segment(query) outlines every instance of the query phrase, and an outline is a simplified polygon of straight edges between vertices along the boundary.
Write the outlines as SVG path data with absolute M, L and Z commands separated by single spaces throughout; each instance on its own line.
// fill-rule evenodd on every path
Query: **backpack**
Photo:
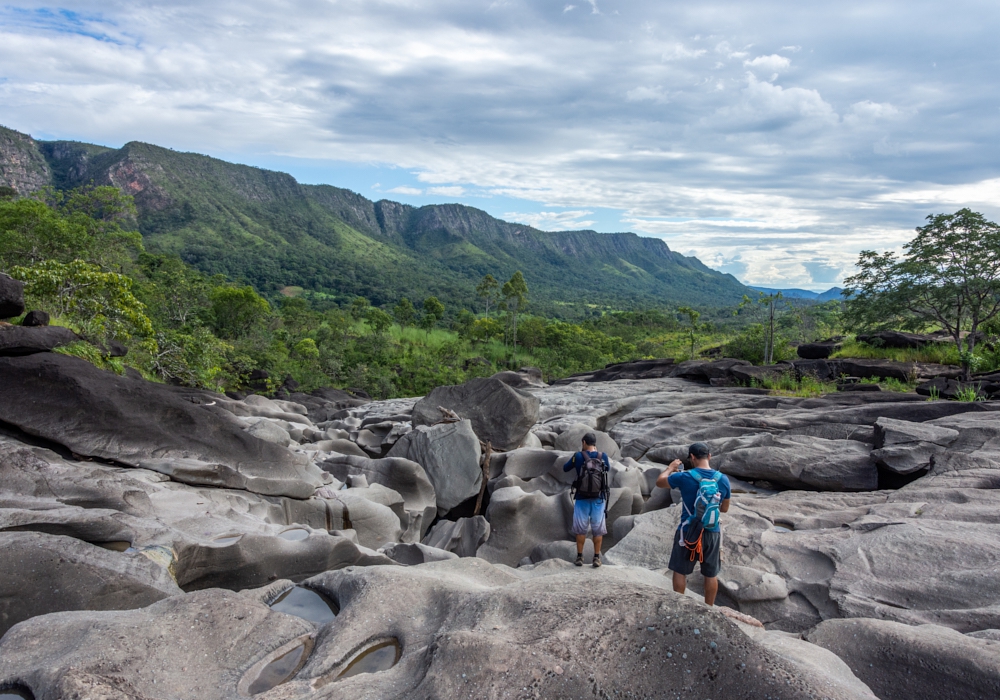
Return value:
M 682 506 L 687 519 L 682 521 L 680 532 L 681 543 L 691 551 L 691 559 L 698 555 L 699 561 L 703 561 L 702 548 L 702 535 L 705 529 L 718 525 L 721 516 L 719 508 L 721 501 L 721 494 L 718 483 L 721 473 L 714 470 L 710 476 L 704 476 L 696 470 L 692 470 L 686 473 L 696 480 L 699 485 L 695 500 L 693 513 L 688 512 L 686 505 Z
M 607 477 L 607 471 L 600 453 L 595 457 L 581 451 L 584 461 L 579 476 L 573 484 L 577 499 L 591 499 L 603 497 L 607 500 L 606 495 L 609 491 Z

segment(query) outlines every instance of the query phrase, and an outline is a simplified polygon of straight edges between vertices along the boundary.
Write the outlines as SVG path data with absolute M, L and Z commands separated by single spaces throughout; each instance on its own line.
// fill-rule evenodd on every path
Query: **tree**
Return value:
M 491 301 L 495 299 L 499 290 L 499 282 L 490 274 L 486 274 L 476 288 L 476 295 L 485 300 L 485 316 L 489 319 L 489 310 Z
M 432 296 L 425 299 L 423 303 L 424 314 L 421 323 L 422 327 L 429 333 L 436 323 L 444 316 L 445 307 L 436 297 Z
M 378 308 L 370 308 L 366 313 L 365 319 L 371 328 L 374 334 L 378 336 L 383 335 L 389 329 L 392 324 L 393 318 L 386 312 Z
M 25 283 L 24 291 L 31 305 L 78 324 L 86 334 L 103 339 L 129 340 L 135 335 L 148 336 L 153 333 L 152 323 L 145 313 L 145 307 L 132 293 L 132 280 L 125 275 L 102 271 L 98 266 L 78 260 L 68 263 L 47 261 L 28 267 L 16 266 L 11 269 L 11 275 Z
M 522 321 L 518 330 L 518 339 L 521 344 L 530 351 L 544 342 L 545 338 L 546 320 L 536 316 L 526 318 Z
M 979 326 L 1000 314 L 1000 226 L 966 207 L 953 214 L 929 215 L 927 225 L 916 228 L 917 236 L 905 245 L 903 257 L 897 260 L 893 252 L 862 251 L 858 263 L 859 273 L 845 280 L 848 324 L 856 328 L 881 325 L 887 319 L 915 328 L 938 325 L 946 330 L 952 338 L 960 354 L 967 380 L 975 348 L 976 336 Z
M 698 323 L 701 313 L 687 306 L 682 307 L 678 307 L 677 312 L 687 317 L 689 324 L 688 330 L 691 346 L 690 359 L 695 359 L 696 337 L 696 333 L 698 330 Z
M 763 330 L 761 337 L 763 343 L 762 364 L 767 365 L 773 364 L 775 360 L 776 320 L 783 309 L 778 305 L 785 299 L 780 291 L 771 294 L 759 293 L 758 299 L 752 300 L 749 296 L 744 295 L 736 313 L 746 310 L 762 326 Z
M 354 320 L 358 321 L 364 318 L 370 305 L 369 300 L 363 297 L 356 297 L 353 300 L 349 309 L 349 313 Z
M 513 349 L 512 355 L 516 355 L 517 339 L 517 323 L 518 313 L 524 310 L 527 304 L 528 288 L 521 271 L 516 271 L 508 281 L 504 283 L 501 293 L 505 301 L 508 315 L 508 327 Z
M 416 310 L 411 301 L 407 297 L 402 297 L 393 309 L 393 315 L 402 328 L 412 324 L 416 315 Z
M 220 337 L 227 339 L 237 339 L 245 337 L 258 328 L 263 326 L 270 315 L 270 305 L 249 286 L 239 287 L 224 286 L 212 290 L 210 297 L 211 302 L 210 313 L 213 328 Z

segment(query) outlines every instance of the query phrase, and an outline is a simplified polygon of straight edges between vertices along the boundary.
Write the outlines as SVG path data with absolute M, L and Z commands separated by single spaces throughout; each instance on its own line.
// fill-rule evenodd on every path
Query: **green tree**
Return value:
M 180 328 L 195 322 L 198 316 L 208 305 L 212 286 L 205 276 L 175 256 L 157 255 L 142 253 L 139 257 L 136 272 L 136 293 L 147 307 L 151 316 L 159 326 L 174 328 Z
M 381 336 L 392 326 L 393 318 L 388 313 L 378 308 L 370 308 L 366 313 L 365 319 L 375 335 Z
M 523 320 L 518 329 L 518 340 L 522 346 L 526 348 L 530 351 L 543 343 L 545 339 L 545 331 L 547 324 L 545 319 L 536 316 L 532 316 Z
M 528 288 L 521 271 L 516 271 L 509 280 L 505 282 L 501 290 L 502 297 L 505 301 L 508 315 L 508 330 L 512 345 L 513 351 L 512 355 L 516 355 L 517 345 L 517 328 L 518 314 L 527 307 Z
M 916 228 L 917 236 L 904 246 L 904 255 L 899 259 L 891 252 L 862 251 L 858 264 L 859 272 L 845 281 L 847 319 L 852 328 L 876 327 L 890 320 L 912 328 L 937 325 L 947 330 L 959 351 L 967 379 L 969 374 L 979 326 L 1000 314 L 1000 226 L 985 219 L 982 214 L 964 208 L 953 214 L 929 215 L 927 225 Z
M 125 275 L 102 271 L 98 266 L 78 260 L 68 263 L 46 261 L 30 266 L 16 266 L 10 269 L 11 275 L 25 283 L 25 295 L 31 306 L 45 310 L 80 326 L 84 332 L 94 338 L 128 340 L 135 336 L 150 336 L 154 331 L 143 305 L 132 292 L 133 281 Z
M 369 300 L 363 297 L 356 297 L 352 302 L 348 312 L 355 321 L 358 321 L 364 318 L 370 305 Z
M 425 299 L 423 303 L 423 307 L 424 313 L 421 322 L 422 327 L 429 332 L 444 315 L 445 311 L 444 306 L 436 297 L 432 296 Z
M 239 287 L 224 286 L 212 290 L 210 297 L 211 305 L 209 311 L 213 328 L 221 338 L 233 340 L 244 338 L 255 330 L 264 327 L 270 315 L 270 305 L 249 286 Z
M 783 302 L 783 295 L 780 291 L 768 294 L 760 292 L 757 299 L 752 299 L 746 294 L 735 313 L 746 312 L 762 327 L 763 332 L 758 334 L 763 345 L 761 354 L 762 364 L 769 365 L 775 362 L 776 322 L 787 309 L 787 304 Z
M 483 299 L 485 303 L 485 316 L 489 319 L 489 311 L 491 302 L 496 299 L 500 287 L 498 282 L 491 274 L 487 274 L 482 279 L 475 290 L 478 297 Z
M 696 342 L 697 338 L 696 334 L 700 330 L 698 322 L 701 316 L 700 312 L 686 306 L 682 306 L 677 308 L 677 313 L 686 316 L 688 321 L 688 332 L 690 343 L 690 359 L 695 359 Z
M 416 315 L 416 310 L 409 298 L 403 297 L 399 301 L 393 308 L 393 315 L 402 328 L 412 324 Z

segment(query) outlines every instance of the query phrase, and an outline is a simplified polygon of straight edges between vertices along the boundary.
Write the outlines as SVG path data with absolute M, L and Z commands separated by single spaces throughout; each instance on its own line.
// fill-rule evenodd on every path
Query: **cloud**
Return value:
M 751 60 L 745 60 L 742 64 L 746 67 L 763 71 L 769 73 L 781 73 L 788 69 L 792 62 L 786 57 L 775 54 L 759 56 Z
M 848 275 L 861 248 L 904 244 L 926 215 L 972 205 L 992 219 L 1000 218 L 1000 142 L 995 136 L 1000 90 L 992 70 L 993 39 L 985 29 L 1000 23 L 1000 6 L 957 0 L 944 9 L 887 0 L 874 13 L 865 2 L 792 13 L 775 0 L 692 3 L 663 0 L 607 3 L 533 3 L 526 0 L 441 0 L 432 4 L 389 0 L 195 2 L 191 0 L 77 0 L 67 12 L 36 0 L 15 0 L 0 9 L 0 124 L 46 138 L 74 139 L 116 146 L 133 139 L 264 166 L 275 161 L 356 174 L 329 182 L 375 196 L 371 182 L 393 183 L 392 194 L 462 201 L 541 227 L 635 229 L 760 285 L 817 286 L 806 263 L 827 265 Z
M 503 215 L 504 220 L 527 224 L 537 229 L 551 231 L 574 230 L 586 229 L 594 225 L 595 220 L 583 220 L 583 218 L 594 213 L 591 211 L 583 210 L 554 212 L 547 211 L 531 213 L 508 212 Z
M 843 276 L 843 270 L 842 266 L 836 265 L 832 265 L 826 262 L 816 261 L 804 261 L 802 264 L 808 273 L 812 282 L 826 284 L 831 284 L 840 281 Z

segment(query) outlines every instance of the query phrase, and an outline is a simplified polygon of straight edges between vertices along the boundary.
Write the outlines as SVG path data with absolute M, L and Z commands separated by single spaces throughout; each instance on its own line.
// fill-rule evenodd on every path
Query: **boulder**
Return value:
M 16 624 L 38 615 L 67 610 L 124 610 L 141 608 L 182 592 L 167 569 L 138 552 L 126 553 L 107 549 L 75 538 L 32 532 L 0 532 L 0 637 Z
M 920 348 L 935 342 L 948 342 L 949 337 L 940 338 L 935 336 L 897 331 L 879 331 L 866 334 L 860 334 L 856 335 L 857 340 L 876 347 L 910 349 Z
M 936 700 L 940 698 L 987 698 L 1000 696 L 1000 642 L 973 638 L 944 627 L 929 624 L 913 626 L 877 619 L 826 620 L 804 635 L 806 640 L 834 652 L 883 700 Z
M 37 327 L 21 326 L 11 326 L 9 327 L 0 327 L 0 357 L 21 356 L 47 352 L 59 347 L 81 340 L 77 334 L 67 328 L 56 326 L 41 326 Z
M 594 429 L 585 424 L 577 423 L 570 426 L 558 435 L 555 441 L 555 449 L 566 452 L 575 453 L 581 449 L 583 435 L 593 433 L 597 439 L 597 449 L 607 454 L 612 461 L 621 459 L 621 452 L 619 447 L 607 433 Z
M 322 472 L 288 450 L 248 435 L 231 415 L 216 405 L 197 405 L 165 385 L 123 377 L 101 370 L 81 359 L 53 353 L 43 353 L 19 357 L 0 358 L 0 419 L 30 434 L 49 439 L 80 455 L 96 457 L 164 473 L 181 482 L 242 489 L 257 493 L 307 498 L 323 483 Z
M 734 366 L 728 371 L 731 378 L 742 384 L 747 386 L 761 383 L 765 381 L 772 381 L 779 378 L 784 374 L 794 374 L 795 370 L 791 364 L 776 364 L 774 365 L 763 365 L 759 366 L 747 365 L 743 366 L 739 365 Z
M 634 380 L 643 379 L 652 379 L 672 376 L 676 368 L 675 360 L 671 358 L 643 360 L 611 364 L 600 370 L 575 374 L 563 379 L 553 382 L 552 386 L 571 384 L 575 382 L 607 382 L 628 379 Z
M 491 526 L 490 538 L 477 550 L 477 556 L 490 562 L 515 566 L 538 545 L 560 540 L 571 540 L 570 528 L 572 521 L 573 502 L 567 491 L 551 497 L 539 491 L 528 493 L 517 487 L 497 488 L 493 493 L 485 516 Z
M 899 474 L 907 474 L 923 469 L 929 468 L 933 457 L 941 453 L 959 437 L 959 431 L 949 428 L 922 423 L 916 423 L 888 418 L 880 418 L 875 422 L 873 459 L 881 466 Z
M 482 515 L 477 515 L 470 518 L 460 518 L 456 521 L 440 520 L 429 530 L 422 543 L 428 546 L 455 553 L 458 557 L 476 557 L 477 550 L 489 539 L 491 528 L 489 521 Z
M 798 345 L 796 349 L 798 357 L 809 360 L 817 360 L 829 358 L 831 354 L 840 348 L 840 343 L 835 341 L 820 341 L 822 342 L 805 343 Z
M 697 360 L 690 360 L 682 362 L 675 366 L 669 376 L 698 381 L 708 382 L 712 379 L 728 378 L 732 376 L 731 370 L 735 367 L 751 367 L 752 363 L 748 361 L 727 358 L 713 361 Z
M 470 420 L 474 431 L 480 440 L 491 443 L 494 449 L 507 450 L 517 448 L 538 419 L 539 400 L 530 394 L 511 387 L 495 378 L 478 378 L 461 385 L 437 387 L 414 405 L 412 417 L 413 427 L 438 423 L 442 418 L 441 407 L 454 411 L 462 418 Z
M 247 696 L 254 681 L 262 675 L 276 684 L 294 673 L 309 658 L 316 634 L 316 626 L 300 617 L 273 611 L 254 597 L 221 590 L 210 590 L 169 598 L 139 610 L 116 612 L 69 612 L 35 618 L 14 628 L 0 642 L 0 689 L 15 679 L 32 689 L 35 697 L 131 699 L 136 698 L 236 699 Z M 290 657 L 261 673 L 271 662 L 291 652 Z M 254 686 L 255 693 L 271 683 Z
M 438 512 L 442 515 L 466 500 L 479 495 L 482 477 L 480 442 L 468 419 L 453 423 L 448 423 L 431 426 L 419 426 L 398 440 L 389 451 L 388 457 L 402 457 L 420 464 L 434 487 Z
M 41 327 L 48 326 L 50 322 L 50 317 L 47 312 L 39 310 L 32 310 L 25 315 L 21 325 L 27 327 Z
M 0 319 L 12 318 L 21 315 L 25 309 L 23 289 L 23 283 L 10 277 L 4 273 L 0 273 Z
M 284 429 L 274 422 L 265 418 L 261 418 L 247 427 L 247 433 L 259 439 L 286 447 L 290 444 L 291 440 L 289 433 Z

